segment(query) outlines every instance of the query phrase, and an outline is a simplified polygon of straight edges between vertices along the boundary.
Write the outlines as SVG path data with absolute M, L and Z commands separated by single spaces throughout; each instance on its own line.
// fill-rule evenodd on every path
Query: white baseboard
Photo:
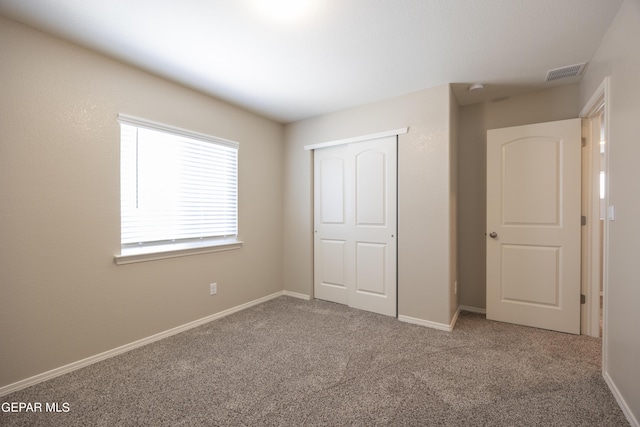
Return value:
M 309 301 L 312 298 L 308 295 L 304 294 L 285 290 L 284 292 L 283 290 L 283 295 L 301 299 Z
M 54 369 L 19 381 L 2 387 L 0 387 L 0 397 L 79 369 L 154 342 L 202 325 L 248 308 L 265 302 L 286 294 L 284 290 L 275 293 L 197 320 L 182 325 L 156 334 L 110 350 Z
M 457 311 L 451 324 L 445 324 L 411 317 L 407 316 L 399 315 L 397 320 L 404 322 L 414 324 L 448 332 L 452 331 L 459 312 Z
M 640 424 L 638 420 L 634 415 L 631 410 L 631 409 L 623 397 L 615 384 L 607 372 L 603 372 L 603 376 L 605 381 L 616 400 L 621 409 L 632 427 L 640 427 Z
M 458 310 L 471 312 L 475 313 L 486 314 L 486 309 L 484 308 L 479 308 L 470 306 L 460 305 Z

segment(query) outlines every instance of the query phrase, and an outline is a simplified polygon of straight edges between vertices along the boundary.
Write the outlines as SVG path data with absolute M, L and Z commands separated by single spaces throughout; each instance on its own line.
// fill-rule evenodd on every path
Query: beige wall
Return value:
M 290 124 L 285 127 L 286 141 L 285 163 L 284 248 L 285 290 L 309 295 L 313 295 L 312 208 L 312 153 L 303 149 L 305 145 L 363 135 L 409 126 L 409 133 L 399 136 L 398 167 L 398 293 L 399 315 L 442 324 L 449 324 L 451 317 L 450 291 L 453 283 L 450 266 L 452 262 L 450 235 L 453 222 L 450 216 L 451 179 L 450 146 L 450 88 L 446 85 L 379 102 Z
M 626 0 L 598 49 L 584 77 L 580 87 L 581 108 L 585 105 L 606 76 L 610 76 L 609 113 L 609 204 L 615 206 L 615 220 L 608 223 L 608 264 L 605 303 L 604 343 L 605 355 L 604 376 L 612 383 L 625 403 L 625 408 L 635 419 L 635 426 L 640 424 L 640 336 L 637 329 L 640 324 L 640 290 L 638 268 L 640 257 L 640 195 L 637 188 L 640 181 L 640 139 L 639 135 L 640 111 L 640 88 L 637 81 L 640 76 L 640 50 L 636 44 L 640 39 L 640 0 Z
M 574 118 L 578 117 L 579 113 L 578 101 L 579 91 L 578 85 L 568 85 L 517 96 L 497 101 L 470 105 L 461 107 L 458 129 L 459 150 L 458 161 L 458 186 L 459 192 L 458 203 L 458 239 L 459 303 L 465 306 L 485 309 L 486 305 L 486 245 L 484 236 L 486 225 L 486 130 L 491 129 Z
M 83 49 L 32 30 L 0 17 L 0 180 L 0 387 L 282 290 L 282 204 L 283 126 Z M 116 119 L 120 112 L 240 142 L 239 228 L 244 247 L 239 250 L 116 266 L 112 256 L 119 252 L 120 226 L 119 197 L 119 126 Z M 208 283 L 218 282 L 218 296 L 208 296 Z

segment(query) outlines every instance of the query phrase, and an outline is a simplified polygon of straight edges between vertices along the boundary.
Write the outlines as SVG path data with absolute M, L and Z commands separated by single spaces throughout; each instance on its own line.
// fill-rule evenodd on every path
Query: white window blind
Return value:
M 237 208 L 238 194 L 238 143 L 119 114 L 121 129 L 121 244 L 123 249 L 143 246 L 168 244 L 207 240 L 223 240 L 236 237 L 238 232 Z

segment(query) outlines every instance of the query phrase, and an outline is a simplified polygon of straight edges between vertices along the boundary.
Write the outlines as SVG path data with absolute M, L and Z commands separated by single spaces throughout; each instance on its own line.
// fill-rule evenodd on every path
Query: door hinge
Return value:
M 586 295 L 582 294 L 580 296 L 580 302 L 581 304 L 585 304 L 586 302 Z
M 581 225 L 584 226 L 587 224 L 587 217 L 585 216 L 581 216 Z
M 586 147 L 587 143 L 587 141 L 586 137 L 582 137 L 581 140 L 582 147 Z

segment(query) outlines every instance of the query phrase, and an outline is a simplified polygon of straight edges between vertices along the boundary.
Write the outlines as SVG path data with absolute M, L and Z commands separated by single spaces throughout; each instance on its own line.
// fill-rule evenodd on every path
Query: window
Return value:
M 220 250 L 237 248 L 242 243 L 237 240 L 238 228 L 238 143 L 119 114 L 121 130 L 121 255 L 115 257 L 117 264 Z

